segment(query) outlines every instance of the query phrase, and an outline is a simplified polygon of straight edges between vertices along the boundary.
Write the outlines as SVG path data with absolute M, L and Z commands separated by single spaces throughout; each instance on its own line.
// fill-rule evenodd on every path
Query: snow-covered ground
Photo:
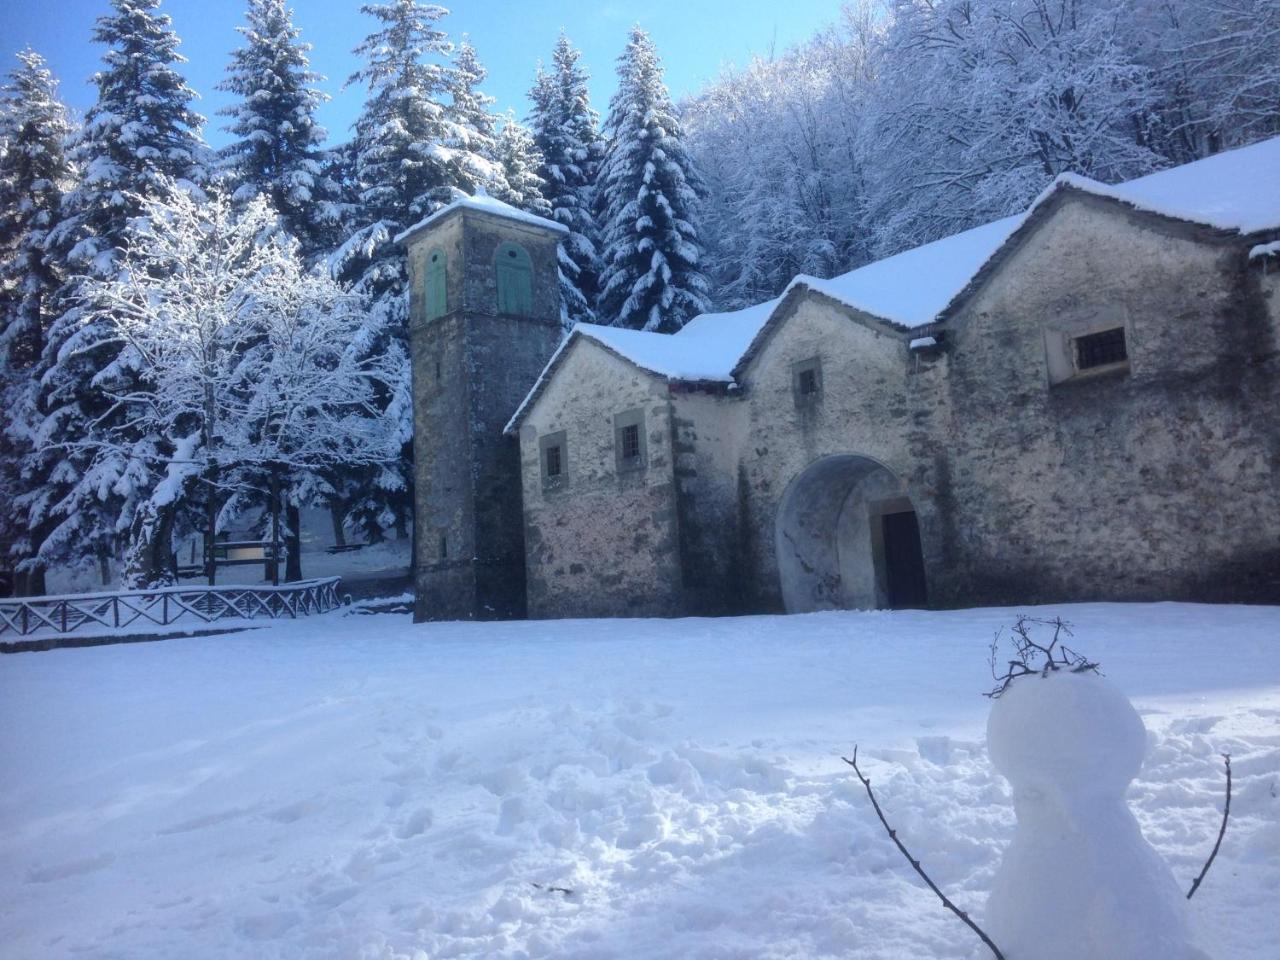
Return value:
M 3 958 L 524 958 L 978 957 L 973 936 L 935 903 L 883 834 L 853 773 L 838 758 L 855 743 L 891 820 L 947 892 L 979 914 L 1014 819 L 1007 786 L 990 768 L 984 742 L 988 641 L 1014 610 L 821 614 L 782 618 L 411 625 L 405 616 L 341 613 L 220 637 L 0 657 L 0 950 Z M 1076 625 L 1076 642 L 1137 705 L 1148 728 L 1149 757 L 1128 796 L 1146 835 L 1188 885 L 1214 842 L 1222 801 L 1221 751 L 1230 751 L 1237 783 L 1224 851 L 1190 907 L 1203 944 L 1217 960 L 1277 956 L 1280 913 L 1280 609 L 1163 604 L 1052 607 Z

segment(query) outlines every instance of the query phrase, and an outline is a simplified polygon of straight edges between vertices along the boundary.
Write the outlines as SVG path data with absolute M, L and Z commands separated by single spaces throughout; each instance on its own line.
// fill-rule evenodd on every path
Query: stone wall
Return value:
M 1094 197 L 1074 196 L 1063 199 L 951 322 L 949 480 L 940 491 L 940 509 L 951 518 L 940 550 L 948 563 L 934 599 L 942 604 L 1009 603 L 1079 599 L 1280 600 L 1280 511 L 1275 498 L 1278 458 L 1275 333 L 1250 282 L 1241 245 L 1221 241 L 1205 230 L 1134 214 Z M 1045 330 L 1085 330 L 1100 320 L 1125 325 L 1130 359 L 1127 371 L 1050 384 Z
M 536 226 L 463 208 L 410 239 L 410 333 L 414 383 L 415 531 L 417 553 L 415 616 L 419 619 L 516 618 L 525 614 L 524 549 L 518 442 L 503 434 L 504 427 L 554 351 L 560 337 L 557 234 Z M 497 288 L 494 255 L 500 243 L 517 242 L 529 252 L 533 270 L 533 316 L 519 317 L 497 313 Z M 448 256 L 446 314 L 427 321 L 424 310 L 423 277 L 427 257 L 438 248 Z
M 521 471 L 524 493 L 529 615 L 534 617 L 675 615 L 683 610 L 679 531 L 672 463 L 672 410 L 665 381 L 643 371 L 584 337 L 571 346 L 559 370 L 521 426 Z M 615 442 L 615 415 L 641 410 L 644 418 L 645 459 L 640 468 L 619 472 Z M 566 437 L 566 478 L 554 484 L 544 483 L 538 438 L 561 431 Z
M 684 613 L 709 616 L 739 613 L 750 609 L 750 600 L 742 588 L 749 546 L 744 540 L 739 491 L 738 463 L 745 435 L 747 407 L 720 389 L 674 385 L 671 392 L 674 438 L 674 472 L 679 520 Z
M 530 613 L 539 616 L 762 612 L 887 604 L 883 515 L 916 513 L 930 606 L 1162 599 L 1280 601 L 1280 511 L 1275 498 L 1279 465 L 1280 268 L 1247 260 L 1247 246 L 1214 231 L 1140 214 L 1103 199 L 1066 191 L 1054 196 L 937 332 L 939 348 L 910 351 L 911 336 L 811 290 L 787 297 L 731 390 L 664 382 L 585 338 L 573 347 L 523 424 L 522 450 Z M 650 458 L 644 473 L 620 478 L 615 465 L 613 414 L 632 406 L 645 409 Z M 1128 363 L 1093 373 L 1075 371 L 1070 338 L 1117 325 L 1125 328 Z M 569 438 L 570 481 L 563 489 L 543 490 L 537 437 L 562 429 Z M 801 396 L 797 371 L 817 370 L 817 395 Z
M 938 464 L 944 453 L 938 439 L 948 434 L 947 408 L 939 362 L 909 355 L 906 339 L 820 295 L 810 294 L 795 303 L 792 315 L 775 318 L 776 330 L 751 361 L 743 377 L 742 394 L 748 421 L 739 455 L 745 538 L 750 547 L 746 580 L 749 608 L 761 611 L 785 610 L 779 559 L 814 568 L 829 548 L 817 543 L 796 542 L 778 531 L 777 518 L 789 486 L 811 469 L 827 472 L 821 465 L 826 458 L 856 456 L 881 465 L 900 482 L 896 494 L 908 497 L 919 515 L 926 560 L 940 564 L 941 521 L 936 510 L 937 488 L 946 470 Z M 825 477 L 822 497 L 833 500 L 827 523 L 833 529 L 839 520 L 839 509 L 863 475 L 851 460 L 848 472 Z M 794 378 L 796 366 L 816 357 L 821 359 L 821 393 L 812 403 L 797 402 Z M 807 526 L 817 530 L 823 521 L 816 518 Z

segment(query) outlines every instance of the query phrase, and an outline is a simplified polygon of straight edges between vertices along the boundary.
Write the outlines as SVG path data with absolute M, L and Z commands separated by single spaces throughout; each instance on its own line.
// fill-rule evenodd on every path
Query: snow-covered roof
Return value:
M 675 334 L 650 333 L 592 324 L 577 324 L 506 427 L 511 431 L 539 396 L 568 346 L 578 338 L 592 339 L 645 370 L 668 379 L 732 383 L 785 295 L 800 287 L 815 291 L 875 318 L 906 329 L 924 327 L 942 318 L 1022 226 L 1054 195 L 1066 188 L 1113 199 L 1150 213 L 1246 235 L 1280 229 L 1280 136 L 1113 186 L 1073 174 L 1060 175 L 1024 213 L 1000 219 L 869 264 L 828 280 L 804 275 L 794 277 L 782 297 L 736 311 L 700 315 Z M 1277 244 L 1263 243 L 1250 252 L 1258 257 L 1275 253 Z
M 1232 150 L 1116 185 L 1110 185 L 1072 174 L 1060 175 L 1050 190 L 1067 185 L 1087 192 L 1120 200 L 1142 210 L 1243 234 L 1248 234 L 1280 227 L 1280 136 Z
M 458 210 L 466 209 L 538 226 L 565 235 L 571 231 L 565 226 L 555 221 L 526 212 L 488 195 L 481 191 L 474 196 L 461 198 L 436 211 L 398 234 L 395 238 L 395 242 L 402 243 L 413 235 Z
M 826 280 L 804 275 L 797 276 L 788 288 L 802 285 L 858 310 L 909 328 L 928 325 L 968 283 L 976 272 L 1023 222 L 1026 215 L 1020 214 L 986 224 L 863 266 L 848 273 Z
M 733 369 L 779 303 L 780 298 L 735 311 L 703 314 L 694 318 L 675 334 L 649 332 L 585 323 L 576 324 L 546 366 L 540 377 L 511 418 L 505 429 L 509 433 L 539 396 L 570 346 L 579 339 L 591 340 L 618 354 L 645 371 L 673 380 L 730 383 L 733 378 Z
M 614 350 L 645 370 L 673 379 L 697 381 L 731 381 L 734 367 L 780 301 L 776 299 L 736 311 L 698 315 L 675 334 L 652 333 L 592 324 L 578 324 L 573 332 L 597 341 Z

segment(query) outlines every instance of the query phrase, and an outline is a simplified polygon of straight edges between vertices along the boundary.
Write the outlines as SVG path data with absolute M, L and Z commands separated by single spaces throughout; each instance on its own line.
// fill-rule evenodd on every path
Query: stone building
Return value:
M 1025 212 L 825 280 L 798 276 L 779 299 L 737 312 L 699 316 L 674 336 L 580 324 L 554 351 L 554 225 L 453 207 L 411 232 L 411 263 L 436 245 L 460 261 L 456 312 L 425 309 L 432 283 L 414 301 L 415 396 L 418 406 L 419 616 L 693 615 L 856 608 L 1153 599 L 1280 601 L 1280 377 L 1280 138 L 1116 186 L 1063 176 Z M 532 308 L 519 321 L 495 311 L 494 248 L 503 242 L 524 244 L 534 267 Z M 454 521 L 475 531 L 470 542 L 496 545 L 456 567 L 423 551 Z M 486 556 L 501 557 L 505 604 L 485 608 L 479 571 Z M 468 408 L 442 406 L 429 375 L 444 349 L 443 392 L 483 395 Z M 514 596 L 516 539 L 522 540 L 524 606 Z M 500 502 L 484 522 L 471 503 Z M 451 223 L 462 239 L 450 248 L 443 232 Z M 512 414 L 502 440 L 499 407 Z

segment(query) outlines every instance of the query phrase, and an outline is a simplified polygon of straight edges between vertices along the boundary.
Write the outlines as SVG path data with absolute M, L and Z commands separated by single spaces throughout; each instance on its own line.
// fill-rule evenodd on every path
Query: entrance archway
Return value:
M 870 457 L 849 454 L 826 457 L 810 465 L 790 483 L 780 504 L 776 522 L 776 547 L 782 594 L 787 612 L 808 612 L 817 610 L 922 607 L 928 602 L 918 518 L 904 484 L 891 470 Z

